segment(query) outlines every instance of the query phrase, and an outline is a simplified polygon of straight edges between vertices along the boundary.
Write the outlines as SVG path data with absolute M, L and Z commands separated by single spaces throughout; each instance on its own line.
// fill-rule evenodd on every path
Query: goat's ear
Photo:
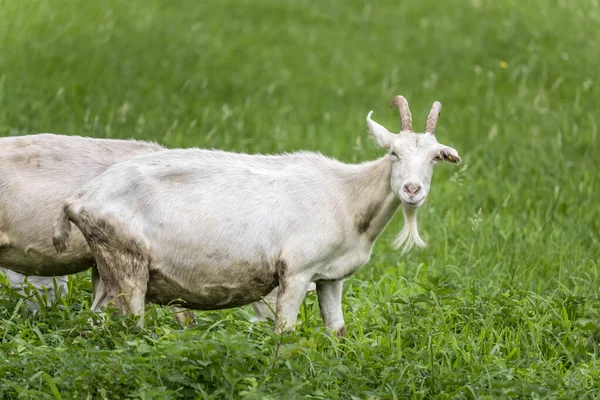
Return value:
M 389 149 L 391 145 L 394 135 L 387 130 L 386 128 L 372 120 L 371 117 L 373 111 L 370 111 L 366 119 L 369 129 L 370 134 L 379 145 L 384 148 Z
M 461 163 L 461 159 L 456 150 L 450 147 L 446 146 L 440 150 L 440 158 L 444 161 L 456 164 L 457 165 Z

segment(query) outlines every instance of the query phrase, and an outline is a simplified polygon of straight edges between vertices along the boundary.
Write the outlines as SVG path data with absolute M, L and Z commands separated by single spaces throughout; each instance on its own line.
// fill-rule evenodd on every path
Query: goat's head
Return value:
M 416 232 L 416 222 L 415 215 L 416 209 L 424 203 L 428 195 L 435 165 L 440 161 L 444 161 L 459 165 L 461 160 L 456 150 L 450 147 L 439 143 L 434 134 L 437 120 L 441 112 L 441 106 L 440 102 L 434 102 L 426 122 L 425 133 L 415 133 L 412 129 L 412 119 L 406 98 L 397 95 L 392 101 L 390 107 L 398 106 L 401 122 L 401 131 L 397 134 L 391 133 L 384 127 L 371 119 L 372 111 L 368 114 L 367 118 L 370 134 L 380 146 L 388 150 L 391 167 L 391 188 L 396 197 L 401 200 L 407 223 L 397 242 L 398 246 L 406 241 L 406 248 L 410 248 L 414 244 L 425 246 Z M 414 223 L 415 237 L 410 232 L 410 223 Z M 405 237 L 401 239 L 403 232 Z

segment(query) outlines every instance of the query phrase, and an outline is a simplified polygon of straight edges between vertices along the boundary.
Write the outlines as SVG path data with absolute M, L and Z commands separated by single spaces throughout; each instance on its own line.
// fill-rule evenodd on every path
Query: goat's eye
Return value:
M 396 158 L 399 158 L 396 152 L 392 151 L 391 150 L 390 155 Z

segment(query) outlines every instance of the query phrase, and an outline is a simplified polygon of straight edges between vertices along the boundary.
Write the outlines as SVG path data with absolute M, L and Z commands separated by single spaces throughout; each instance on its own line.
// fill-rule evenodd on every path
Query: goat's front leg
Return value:
M 276 332 L 279 333 L 283 331 L 293 331 L 295 327 L 300 308 L 310 282 L 307 278 L 296 276 L 291 277 L 286 277 L 279 282 L 279 289 L 277 297 L 276 312 Z
M 337 336 L 345 336 L 345 327 L 342 310 L 341 300 L 342 296 L 343 280 L 332 280 L 330 281 L 317 281 L 317 293 L 321 315 L 323 319 L 325 326 L 330 329 L 337 332 Z

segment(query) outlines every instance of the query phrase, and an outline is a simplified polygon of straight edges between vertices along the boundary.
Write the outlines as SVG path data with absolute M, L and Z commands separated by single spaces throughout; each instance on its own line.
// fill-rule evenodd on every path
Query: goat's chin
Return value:
M 393 244 L 396 249 L 402 248 L 402 253 L 405 253 L 415 246 L 420 247 L 425 247 L 426 243 L 421 238 L 418 232 L 417 219 L 417 210 L 419 206 L 412 206 L 403 202 L 402 204 L 402 208 L 405 219 L 405 224 Z M 425 198 L 420 201 L 421 205 L 424 202 Z
M 423 197 L 417 201 L 413 201 L 402 198 L 401 199 L 401 203 L 402 201 L 403 208 L 409 208 L 416 209 L 423 205 L 425 203 L 426 197 L 425 195 L 424 197 Z

